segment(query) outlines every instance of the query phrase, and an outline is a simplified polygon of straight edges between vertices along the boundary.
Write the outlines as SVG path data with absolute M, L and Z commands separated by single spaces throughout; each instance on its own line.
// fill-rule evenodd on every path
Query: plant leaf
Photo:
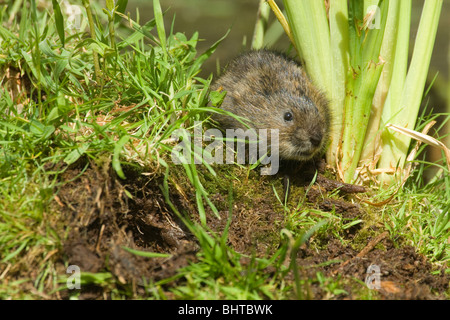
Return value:
M 62 14 L 60 6 L 57 0 L 52 0 L 53 8 L 55 16 L 55 19 L 56 27 L 61 43 L 64 48 L 65 45 L 65 39 L 64 22 L 64 18 Z

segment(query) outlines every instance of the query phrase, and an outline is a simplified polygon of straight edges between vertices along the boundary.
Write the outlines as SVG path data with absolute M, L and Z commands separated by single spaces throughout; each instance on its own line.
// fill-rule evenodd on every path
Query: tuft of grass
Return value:
M 54 15 L 38 10 L 34 3 L 23 2 L 20 9 L 11 2 L 2 10 L 0 30 L 0 80 L 1 84 L 0 105 L 0 142 L 2 155 L 0 159 L 0 252 L 3 277 L 20 272 L 27 274 L 38 274 L 33 284 L 38 292 L 44 292 L 54 284 L 54 266 L 50 258 L 61 245 L 61 230 L 54 230 L 57 219 L 52 216 L 53 191 L 58 188 L 58 178 L 69 166 L 86 157 L 96 162 L 102 158 L 108 157 L 117 176 L 124 178 L 123 163 L 151 167 L 166 166 L 168 177 L 174 166 L 167 161 L 174 144 L 170 139 L 172 132 L 179 128 L 192 128 L 195 120 L 204 121 L 210 112 L 208 93 L 211 80 L 197 77 L 203 63 L 216 49 L 220 40 L 204 53 L 197 53 L 198 32 L 188 39 L 184 34 L 165 29 L 159 1 L 154 1 L 155 17 L 142 26 L 121 13 L 117 8 L 107 7 L 109 28 L 103 28 L 101 21 L 92 19 L 94 9 L 89 1 L 83 1 L 87 11 L 80 10 L 81 25 L 74 29 L 62 30 L 69 22 L 58 2 L 53 2 Z M 197 206 L 203 221 L 205 216 L 203 202 L 212 205 L 199 180 L 196 166 L 184 166 L 185 173 L 197 190 Z M 90 28 L 90 37 L 86 37 L 82 28 L 86 20 Z M 18 14 L 20 18 L 4 23 L 9 15 Z

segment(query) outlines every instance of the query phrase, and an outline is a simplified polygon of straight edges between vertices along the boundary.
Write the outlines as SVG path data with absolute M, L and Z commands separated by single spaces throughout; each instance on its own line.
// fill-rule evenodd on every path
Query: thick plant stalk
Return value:
M 398 91 L 398 86 L 403 87 L 404 80 L 408 58 L 408 52 L 410 21 L 411 7 L 411 0 L 404 0 L 400 1 L 390 1 L 385 33 L 381 49 L 380 54 L 385 63 L 372 103 L 372 110 L 365 139 L 364 146 L 360 161 L 360 165 L 369 165 L 373 170 L 375 167 L 380 145 L 380 132 L 379 128 L 382 114 L 387 98 L 390 89 Z M 391 81 L 394 74 L 396 76 L 391 87 Z
M 350 40 L 351 48 L 353 54 L 351 64 L 352 73 L 347 78 L 348 82 L 347 89 L 348 93 L 345 106 L 345 116 L 344 131 L 342 145 L 342 159 L 340 167 L 344 174 L 344 182 L 351 182 L 354 180 L 356 171 L 364 144 L 364 140 L 371 111 L 372 101 L 384 64 L 384 60 L 379 56 L 387 20 L 388 5 L 388 1 L 381 1 L 380 14 L 381 19 L 379 27 L 369 30 L 362 26 L 355 24 Z M 355 21 L 360 20 L 365 11 L 361 11 L 361 3 L 356 0 L 352 0 L 350 8 Z
M 283 0 L 288 21 L 295 45 L 304 60 L 307 71 L 313 81 L 320 89 L 324 91 L 329 99 L 331 96 L 331 87 L 330 83 L 332 78 L 330 40 L 330 32 L 325 7 L 324 1 L 310 0 Z
M 287 22 L 273 0 L 267 0 L 305 63 L 306 70 L 315 85 L 324 92 L 330 101 L 332 118 L 331 135 L 331 143 L 327 152 L 327 163 L 336 166 L 344 182 L 354 182 L 360 169 L 369 164 L 369 169 L 374 169 L 378 159 L 378 169 L 389 171 L 396 167 L 403 168 L 411 138 L 386 131 L 384 127 L 390 122 L 410 129 L 414 128 L 424 88 L 443 0 L 425 0 L 422 16 L 415 44 L 413 56 L 408 72 L 408 57 L 412 0 L 391 1 L 387 0 L 283 0 L 286 11 Z
M 333 117 L 330 133 L 330 144 L 327 153 L 327 162 L 332 165 L 336 165 L 336 153 L 341 134 L 343 121 L 342 112 L 345 101 L 346 93 L 346 76 L 349 65 L 349 50 L 348 46 L 349 40 L 348 9 L 347 0 L 335 0 L 330 2 L 329 14 L 330 34 L 330 47 L 332 55 L 331 65 L 332 71 L 331 86 L 330 107 Z
M 405 82 L 399 106 L 393 106 L 391 114 L 383 116 L 383 119 L 391 119 L 390 123 L 409 129 L 414 129 L 416 122 L 422 98 L 431 58 L 438 26 L 443 0 L 426 0 L 423 9 L 411 62 Z M 387 129 L 383 132 L 382 149 L 383 147 L 378 167 L 386 170 L 399 168 L 403 168 L 411 140 L 408 136 L 391 133 Z
M 343 154 L 341 167 L 344 172 L 344 181 L 348 183 L 354 181 L 357 166 L 358 166 L 361 153 L 364 146 L 364 138 L 366 133 L 367 125 L 370 114 L 370 108 L 372 99 L 376 89 L 376 85 L 380 77 L 383 65 L 372 61 L 367 66 L 364 73 L 364 80 L 361 84 L 357 86 L 357 96 L 351 97 L 352 101 L 349 108 L 353 108 L 352 113 L 352 124 L 346 121 L 343 140 Z

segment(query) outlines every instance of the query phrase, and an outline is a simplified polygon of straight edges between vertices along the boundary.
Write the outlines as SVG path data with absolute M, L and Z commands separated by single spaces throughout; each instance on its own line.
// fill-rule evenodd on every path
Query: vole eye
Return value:
M 287 121 L 292 121 L 293 119 L 293 114 L 290 112 L 286 112 L 284 115 L 284 120 Z

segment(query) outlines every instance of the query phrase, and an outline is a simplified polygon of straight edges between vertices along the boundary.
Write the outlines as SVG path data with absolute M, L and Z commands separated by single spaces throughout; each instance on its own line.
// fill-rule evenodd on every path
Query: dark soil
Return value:
M 119 180 L 111 169 L 102 169 L 91 163 L 82 174 L 83 168 L 75 166 L 69 169 L 60 177 L 60 181 L 69 181 L 58 190 L 54 208 L 60 213 L 59 220 L 61 235 L 66 228 L 61 260 L 79 266 L 82 271 L 94 273 L 108 271 L 116 278 L 116 282 L 130 288 L 135 297 L 147 296 L 143 284 L 168 278 L 177 274 L 178 269 L 196 261 L 198 246 L 196 239 L 168 207 L 160 188 L 163 181 L 163 176 L 145 176 L 131 169 L 126 172 L 127 180 Z M 372 264 L 379 265 L 381 272 L 381 283 L 376 295 L 383 299 L 443 299 L 450 280 L 450 276 L 442 274 L 433 275 L 431 264 L 411 247 L 396 248 L 388 237 L 382 238 L 365 252 L 357 251 L 349 246 L 344 246 L 330 235 L 330 239 L 320 239 L 325 245 L 319 250 L 304 246 L 297 253 L 297 262 L 304 270 L 303 276 L 313 278 L 319 270 L 327 277 L 348 279 L 347 294 L 332 297 L 340 299 L 358 299 L 360 291 L 367 288 L 356 280 L 364 282 L 367 275 L 367 268 Z M 285 223 L 284 213 L 279 209 L 271 188 L 267 187 L 272 196 L 262 193 L 258 196 L 253 193 L 247 195 L 234 193 L 232 221 L 228 233 L 228 244 L 237 252 L 266 256 L 276 250 L 280 244 L 279 234 Z M 345 201 L 345 196 L 338 200 L 326 197 L 328 181 L 320 180 L 309 190 L 307 198 L 312 207 L 325 211 L 334 210 L 345 218 L 364 217 L 364 212 L 361 206 Z M 220 233 L 225 227 L 229 213 L 227 193 L 211 194 L 211 199 L 219 209 L 220 220 L 208 211 L 207 223 L 211 229 Z M 198 219 L 195 212 L 195 198 L 188 188 L 171 186 L 171 201 L 179 209 L 190 214 L 193 220 Z M 82 287 L 81 299 L 101 299 L 110 297 L 106 289 L 91 285 Z M 171 254 L 171 258 L 146 258 L 129 253 L 124 247 L 145 251 Z M 312 299 L 328 298 L 326 293 L 318 282 L 311 281 Z M 345 237 L 352 238 L 362 228 L 358 225 L 349 230 Z M 384 230 L 374 226 L 374 233 L 381 234 Z M 261 186 L 251 186 L 262 189 L 267 181 L 260 179 Z M 167 286 L 182 282 L 184 278 L 179 278 Z M 63 292 L 61 298 L 68 298 L 68 292 Z M 364 239 L 369 243 L 375 237 Z M 237 182 L 233 190 L 240 188 Z M 240 184 L 248 183 L 244 178 Z M 325 263 L 334 259 L 334 263 Z

